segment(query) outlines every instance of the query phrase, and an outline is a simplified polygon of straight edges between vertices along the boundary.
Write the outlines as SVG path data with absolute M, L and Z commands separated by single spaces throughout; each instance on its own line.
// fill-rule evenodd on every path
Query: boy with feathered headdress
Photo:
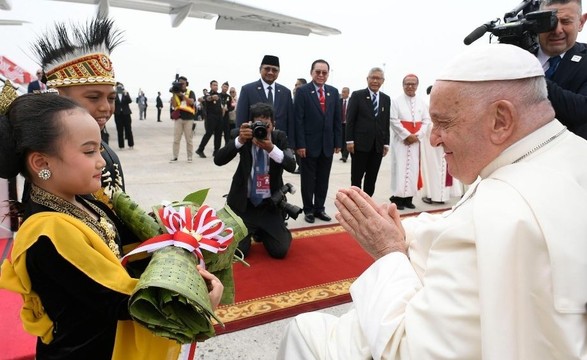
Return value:
M 112 20 L 99 18 L 92 20 L 81 26 L 68 26 L 63 23 L 57 23 L 52 30 L 37 39 L 32 47 L 44 72 L 43 79 L 48 88 L 57 90 L 59 94 L 70 98 L 82 105 L 98 123 L 104 134 L 106 123 L 113 114 L 116 95 L 115 88 L 116 83 L 114 71 L 109 55 L 114 48 L 122 42 L 121 32 L 114 28 Z M 117 190 L 125 191 L 124 178 L 121 164 L 117 155 L 109 146 L 106 141 L 102 141 L 101 153 L 106 161 L 106 166 L 103 172 L 102 183 L 102 190 L 94 195 L 108 204 L 108 197 Z

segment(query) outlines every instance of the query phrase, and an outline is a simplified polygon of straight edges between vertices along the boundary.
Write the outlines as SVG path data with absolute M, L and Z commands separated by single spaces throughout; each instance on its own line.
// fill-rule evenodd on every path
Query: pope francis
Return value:
M 587 211 L 587 142 L 569 131 L 556 119 L 548 98 L 544 71 L 535 56 L 513 45 L 489 44 L 469 48 L 453 60 L 438 77 L 431 94 L 430 113 L 434 127 L 430 138 L 431 146 L 441 146 L 451 174 L 471 187 L 451 210 L 439 215 L 426 214 L 401 222 L 395 204 L 379 205 L 358 188 L 342 189 L 336 195 L 337 220 L 376 261 L 352 285 L 353 308 L 340 318 L 316 312 L 298 315 L 287 327 L 279 350 L 278 359 L 587 359 L 587 222 L 583 219 Z M 551 201 L 565 198 L 564 207 Z

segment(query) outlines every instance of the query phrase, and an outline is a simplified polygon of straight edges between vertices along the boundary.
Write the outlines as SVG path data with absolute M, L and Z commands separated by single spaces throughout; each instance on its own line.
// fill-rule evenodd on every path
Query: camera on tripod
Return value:
M 504 15 L 503 19 L 504 23 L 500 25 L 500 19 L 496 19 L 488 22 L 482 25 L 469 34 L 464 40 L 465 45 L 469 45 L 481 37 L 487 32 L 498 37 L 498 42 L 514 45 L 535 54 L 539 47 L 538 38 L 538 34 L 551 31 L 557 26 L 558 20 L 556 14 L 556 10 L 539 10 L 541 0 L 524 0 L 512 10 Z
M 256 121 L 249 125 L 249 126 L 253 131 L 253 136 L 259 140 L 263 140 L 267 138 L 268 130 L 267 131 L 268 125 L 261 121 Z
M 272 202 L 275 206 L 283 211 L 285 215 L 284 219 L 290 218 L 297 219 L 298 215 L 302 213 L 302 209 L 299 207 L 288 203 L 286 197 L 286 193 L 294 194 L 296 190 L 294 186 L 290 183 L 286 183 L 283 187 L 274 193 L 271 197 Z

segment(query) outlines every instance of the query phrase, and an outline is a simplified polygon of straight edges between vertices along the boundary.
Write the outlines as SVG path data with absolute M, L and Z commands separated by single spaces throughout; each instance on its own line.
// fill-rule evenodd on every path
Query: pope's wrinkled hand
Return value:
M 346 231 L 350 233 L 367 253 L 369 254 L 376 260 L 392 252 L 398 252 L 407 253 L 405 239 L 405 233 L 401 223 L 400 216 L 395 204 L 383 204 L 379 205 L 363 191 L 355 186 L 348 189 L 340 189 L 336 195 L 335 205 L 340 212 L 336 214 L 336 218 Z

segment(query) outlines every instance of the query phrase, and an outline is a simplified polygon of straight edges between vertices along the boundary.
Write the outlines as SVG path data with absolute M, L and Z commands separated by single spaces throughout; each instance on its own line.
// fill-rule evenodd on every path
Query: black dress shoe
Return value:
M 195 154 L 196 153 L 200 158 L 206 158 L 206 156 L 202 150 L 196 150 Z
M 422 201 L 425 203 L 430 204 L 432 204 L 432 202 L 431 198 L 427 197 L 422 197 Z
M 305 214 L 305 217 L 304 218 L 306 222 L 310 223 L 314 223 L 315 220 L 314 215 L 310 214 Z
M 320 211 L 322 212 L 315 212 L 313 216 L 324 221 L 331 221 L 331 217 L 327 215 L 324 211 Z
M 404 204 L 405 207 L 409 209 L 414 209 L 416 208 L 414 204 L 412 203 L 408 203 Z M 399 210 L 399 207 L 398 208 Z
M 347 160 L 346 158 L 340 158 L 340 162 L 341 160 L 344 164 L 345 162 L 346 164 Z
M 403 207 L 402 203 L 400 199 L 394 196 L 391 196 L 389 199 L 391 203 L 395 203 L 398 210 L 404 210 L 404 205 Z

